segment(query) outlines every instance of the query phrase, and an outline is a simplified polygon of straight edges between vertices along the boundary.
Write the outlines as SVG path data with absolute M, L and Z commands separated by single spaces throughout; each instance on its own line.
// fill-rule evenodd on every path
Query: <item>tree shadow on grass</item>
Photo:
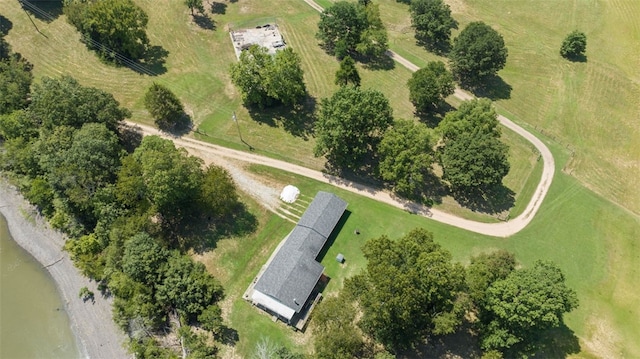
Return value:
M 63 14 L 63 0 L 29 0 L 27 1 L 19 1 L 23 9 L 25 9 L 35 17 L 42 21 L 49 22 L 53 21 Z
M 188 114 L 183 112 L 179 119 L 173 123 L 163 123 L 157 124 L 160 130 L 169 134 L 176 137 L 180 137 L 187 134 L 192 131 L 193 127 L 193 123 L 191 118 Z
M 387 71 L 395 68 L 395 61 L 385 54 L 375 57 L 367 57 L 356 54 L 353 58 L 357 61 L 363 64 L 363 67 L 372 71 L 379 70 L 383 70 Z
M 481 358 L 482 354 L 477 337 L 473 331 L 471 324 L 465 321 L 459 329 L 455 333 L 447 335 L 429 337 L 425 342 L 415 346 L 412 350 L 402 352 L 396 357 L 404 359 L 425 358 L 458 358 L 477 359 Z
M 193 16 L 193 20 L 195 24 L 199 26 L 201 28 L 207 30 L 215 30 L 216 28 L 215 22 L 207 15 L 205 14 L 194 14 Z
M 414 114 L 426 125 L 431 128 L 436 128 L 439 124 L 444 118 L 447 113 L 455 110 L 455 108 L 445 101 L 441 101 L 443 102 L 431 110 L 433 111 L 424 112 L 416 111 Z
M 511 96 L 512 87 L 507 83 L 499 76 L 495 75 L 491 75 L 493 76 L 488 76 L 481 80 L 482 83 L 475 85 L 464 86 L 464 88 L 470 91 L 477 97 L 481 97 L 488 98 L 495 101 L 496 100 L 509 99 Z
M 138 127 L 128 125 L 123 123 L 119 127 L 119 138 L 121 143 L 123 147 L 128 153 L 132 153 L 136 148 L 140 146 L 143 137 L 142 133 Z
M 7 18 L 1 14 L 0 15 L 0 37 L 1 37 L 8 34 L 9 32 L 13 27 L 13 23 Z
M 166 73 L 167 69 L 165 65 L 166 59 L 170 52 L 158 45 L 148 47 L 140 61 L 126 66 L 133 70 L 141 74 L 152 76 L 157 76 Z
M 505 358 L 518 357 L 523 357 L 553 359 L 562 359 L 571 354 L 575 354 L 580 352 L 579 340 L 576 336 L 574 332 L 563 323 L 560 327 L 547 330 L 541 333 L 531 342 L 526 344 L 516 345 L 505 352 Z
M 264 109 L 254 108 L 255 107 L 248 108 L 250 116 L 254 121 L 273 127 L 279 126 L 296 137 L 301 137 L 307 141 L 312 134 L 315 121 L 315 117 L 316 99 L 307 95 L 303 103 L 291 106 L 280 105 Z
M 227 4 L 222 2 L 214 1 L 210 4 L 210 7 L 211 13 L 223 15 L 227 13 L 226 12 Z
M 254 232 L 258 225 L 258 220 L 246 207 L 243 203 L 238 202 L 235 207 L 231 212 L 232 214 L 224 218 L 215 218 L 211 216 L 200 218 L 186 220 L 178 234 L 182 238 L 181 245 L 183 250 L 193 249 L 197 253 L 202 253 L 215 248 L 219 240 L 226 237 L 231 237 L 244 236 Z
M 506 212 L 515 205 L 515 194 L 513 191 L 502 184 L 494 186 L 480 189 L 454 190 L 451 193 L 453 197 L 460 205 L 473 211 L 489 214 L 498 214 Z
M 584 54 L 578 54 L 576 55 L 569 55 L 566 57 L 565 58 L 570 61 L 573 62 L 583 62 L 581 63 L 587 62 L 587 56 Z

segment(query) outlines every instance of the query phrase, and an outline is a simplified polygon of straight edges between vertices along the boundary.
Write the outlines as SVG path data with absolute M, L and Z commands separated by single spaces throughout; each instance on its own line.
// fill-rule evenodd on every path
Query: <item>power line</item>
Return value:
M 157 77 L 161 75 L 143 64 L 124 55 L 114 50 L 89 36 L 82 34 L 82 41 L 86 43 L 91 48 L 97 50 L 104 50 L 122 64 L 136 72 L 144 74 L 151 77 Z M 57 18 L 41 8 L 27 0 L 17 0 L 23 7 L 26 6 L 30 10 L 49 21 L 53 21 Z M 226 114 L 232 114 L 232 111 L 214 104 L 209 104 L 213 109 Z M 188 87 L 177 82 L 165 79 L 164 81 L 172 84 L 175 88 L 179 88 L 183 90 L 188 90 Z M 206 100 L 206 96 L 194 96 L 195 99 Z M 65 41 L 54 35 L 55 39 L 61 42 Z

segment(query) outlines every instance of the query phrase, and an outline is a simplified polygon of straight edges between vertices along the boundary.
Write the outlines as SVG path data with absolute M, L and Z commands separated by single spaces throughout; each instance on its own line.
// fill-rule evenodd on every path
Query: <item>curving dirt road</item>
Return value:
M 200 157 L 208 157 L 209 162 L 214 162 L 225 167 L 229 165 L 228 159 L 248 163 L 259 164 L 298 174 L 322 182 L 330 184 L 349 191 L 432 219 L 447 224 L 481 234 L 500 237 L 507 237 L 516 233 L 525 227 L 532 219 L 540 205 L 553 176 L 553 158 L 551 157 L 551 170 L 543 173 L 543 179 L 538 186 L 534 196 L 523 214 L 507 222 L 495 223 L 483 223 L 465 219 L 409 201 L 397 197 L 386 191 L 380 190 L 318 171 L 283 161 L 251 153 L 235 150 L 186 137 L 176 137 L 168 135 L 153 127 L 128 122 L 130 126 L 138 128 L 145 135 L 155 135 L 172 140 L 178 146 L 184 148 L 191 154 Z M 507 126 L 519 133 L 525 135 L 534 145 L 539 146 L 547 150 L 548 156 L 552 155 L 543 143 L 532 135 L 505 118 L 508 122 Z M 247 186 L 239 185 L 244 190 L 255 193 L 255 188 L 244 188 L 252 186 L 250 181 Z M 545 169 L 548 163 L 545 159 Z

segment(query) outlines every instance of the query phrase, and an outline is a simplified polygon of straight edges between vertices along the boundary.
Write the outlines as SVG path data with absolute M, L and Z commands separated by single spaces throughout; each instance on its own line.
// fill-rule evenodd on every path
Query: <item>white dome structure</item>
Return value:
M 300 190 L 296 187 L 292 185 L 289 185 L 285 186 L 281 193 L 280 198 L 283 201 L 287 203 L 291 203 L 295 202 L 300 194 Z

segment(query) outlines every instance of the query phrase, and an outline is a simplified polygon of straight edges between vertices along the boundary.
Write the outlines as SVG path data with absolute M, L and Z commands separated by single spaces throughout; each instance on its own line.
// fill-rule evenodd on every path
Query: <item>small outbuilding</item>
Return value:
M 341 253 L 339 253 L 336 257 L 336 261 L 342 264 L 343 262 L 344 264 L 345 259 L 343 254 Z

